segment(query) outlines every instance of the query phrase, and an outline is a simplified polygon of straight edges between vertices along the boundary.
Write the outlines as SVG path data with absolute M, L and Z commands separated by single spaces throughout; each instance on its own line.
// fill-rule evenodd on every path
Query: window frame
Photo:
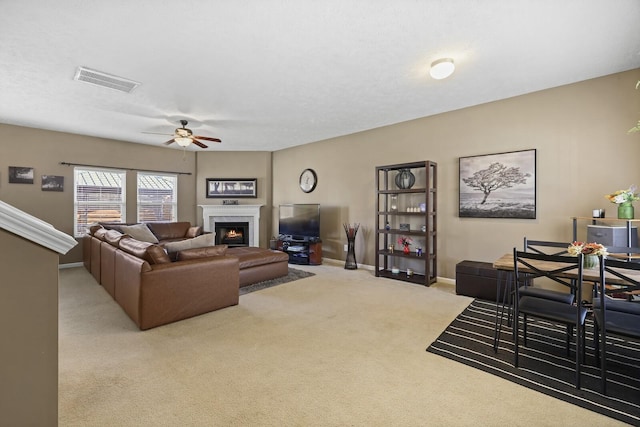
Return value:
M 96 221 L 89 221 L 89 217 L 87 212 L 84 223 L 80 222 L 80 218 L 83 214 L 81 207 L 90 205 L 94 205 L 98 207 L 102 205 L 107 208 L 111 208 L 115 205 L 119 207 L 120 215 L 120 222 L 126 222 L 126 199 L 126 171 L 119 169 L 90 167 L 84 166 L 76 166 L 74 169 L 74 232 L 74 237 L 82 237 L 90 225 Z M 92 186 L 99 188 L 119 188 L 120 200 L 93 200 L 87 201 L 79 200 L 79 188 L 84 187 L 80 181 L 79 177 L 82 173 L 115 174 L 115 180 L 120 179 L 120 186 Z M 97 221 L 109 220 L 108 218 L 102 217 L 94 219 Z M 118 194 L 117 191 L 113 193 L 105 191 L 104 195 L 113 194 Z M 99 211 L 102 209 L 96 209 L 93 211 Z M 86 187 L 92 187 L 87 184 Z
M 137 171 L 136 176 L 136 200 L 137 222 L 173 222 L 177 221 L 178 196 L 178 174 L 142 171 Z M 160 187 L 163 184 L 159 181 L 168 181 L 172 185 L 170 202 L 162 201 L 159 210 L 161 212 L 160 217 L 152 220 L 141 214 L 143 209 L 158 205 L 159 201 L 145 201 L 141 196 L 141 189 L 143 189 L 140 179 L 145 176 L 155 178 L 156 182 L 156 187 Z M 170 208 L 170 217 L 163 216 L 165 210 L 168 205 Z M 163 191 L 162 188 L 157 191 Z

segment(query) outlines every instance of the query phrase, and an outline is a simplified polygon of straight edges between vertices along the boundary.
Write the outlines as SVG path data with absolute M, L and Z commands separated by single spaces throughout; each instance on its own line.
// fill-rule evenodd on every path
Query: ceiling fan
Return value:
M 191 129 L 186 128 L 188 121 L 183 119 L 179 121 L 183 127 L 175 129 L 173 136 L 174 137 L 163 144 L 169 145 L 175 142 L 182 147 L 187 147 L 192 143 L 202 148 L 208 148 L 208 146 L 200 141 L 199 140 L 211 141 L 219 143 L 222 141 L 219 139 L 210 137 L 193 135 L 193 133 Z M 165 135 L 172 135 L 170 134 L 162 134 L 150 132 L 144 132 L 142 133 Z

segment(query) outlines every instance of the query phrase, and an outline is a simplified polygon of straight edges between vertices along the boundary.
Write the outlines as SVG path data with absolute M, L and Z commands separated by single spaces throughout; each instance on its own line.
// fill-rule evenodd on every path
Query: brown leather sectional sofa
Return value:
M 147 227 L 158 237 L 159 243 L 151 243 L 135 239 L 112 227 L 94 226 L 83 239 L 83 265 L 124 310 L 140 329 L 144 330 L 237 304 L 239 300 L 239 287 L 283 276 L 288 274 L 288 255 L 282 252 L 252 247 L 228 248 L 224 245 L 190 248 L 168 254 L 164 247 L 168 242 L 187 241 L 194 238 L 186 235 L 194 235 L 199 239 L 201 234 L 187 223 L 179 227 L 173 223 L 155 223 Z M 183 231 L 182 237 L 178 236 L 178 227 L 189 231 Z

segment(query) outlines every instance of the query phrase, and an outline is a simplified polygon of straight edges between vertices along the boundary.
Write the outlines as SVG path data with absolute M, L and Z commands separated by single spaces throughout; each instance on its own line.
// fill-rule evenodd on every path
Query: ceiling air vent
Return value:
M 128 93 L 131 93 L 140 83 L 113 75 L 83 67 L 78 67 L 75 75 L 74 80 L 81 81 L 117 90 Z

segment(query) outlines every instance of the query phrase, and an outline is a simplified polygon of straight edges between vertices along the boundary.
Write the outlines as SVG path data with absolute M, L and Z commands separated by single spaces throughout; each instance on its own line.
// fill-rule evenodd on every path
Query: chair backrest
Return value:
M 553 255 L 520 251 L 515 248 L 513 249 L 514 269 L 514 276 L 516 280 L 516 285 L 522 280 L 540 277 L 545 277 L 555 282 L 563 285 L 569 288 L 576 296 L 576 301 L 581 301 L 581 291 L 583 279 L 583 264 L 582 266 L 583 255 L 579 254 L 577 257 L 562 255 Z M 519 286 L 516 286 L 516 291 L 517 297 L 519 297 L 518 292 Z
M 567 250 L 570 244 L 565 242 L 544 241 L 540 240 L 531 240 L 524 236 L 524 251 L 547 255 L 559 255 L 568 254 Z
M 640 262 L 633 262 L 617 259 L 605 258 L 600 255 L 600 290 L 604 293 L 622 293 L 627 292 L 640 291 Z M 607 290 L 605 284 L 610 285 Z

